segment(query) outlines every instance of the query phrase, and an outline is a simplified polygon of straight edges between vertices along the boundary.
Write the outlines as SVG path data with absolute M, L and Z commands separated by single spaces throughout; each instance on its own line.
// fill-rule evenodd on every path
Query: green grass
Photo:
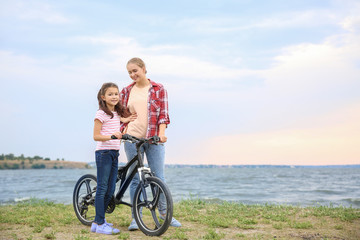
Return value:
M 360 239 L 360 209 L 353 208 L 326 206 L 303 207 L 271 204 L 259 205 L 249 205 L 225 202 L 221 203 L 211 203 L 198 199 L 189 199 L 176 203 L 174 207 L 174 216 L 183 223 L 183 228 L 169 228 L 166 233 L 157 239 L 177 239 L 181 240 L 194 239 L 274 239 L 274 235 L 278 239 L 307 238 L 311 239 L 311 236 L 318 236 L 323 239 L 332 239 L 336 238 L 347 239 Z M 5 234 L 10 239 L 61 239 L 58 234 L 69 234 L 69 239 L 85 240 L 96 239 L 103 239 L 97 234 L 90 233 L 89 227 L 81 225 L 74 213 L 72 205 L 56 204 L 47 200 L 32 199 L 28 201 L 12 205 L 0 205 L 0 235 Z M 107 220 L 114 223 L 122 231 L 113 239 L 130 239 L 136 235 L 137 239 L 148 239 L 141 231 L 128 232 L 127 228 L 131 220 L 130 208 L 125 206 L 117 206 L 113 214 L 107 215 Z M 67 231 L 74 228 L 68 233 Z

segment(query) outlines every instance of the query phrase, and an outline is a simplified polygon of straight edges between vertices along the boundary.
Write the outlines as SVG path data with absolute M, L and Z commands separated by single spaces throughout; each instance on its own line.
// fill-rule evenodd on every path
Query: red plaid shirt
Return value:
M 168 98 L 166 89 L 160 84 L 154 82 L 149 79 L 150 84 L 151 84 L 148 95 L 148 102 L 147 106 L 148 110 L 148 126 L 146 136 L 148 138 L 159 134 L 159 124 L 170 124 L 170 120 L 168 112 Z M 123 106 L 127 107 L 128 102 L 131 90 L 135 83 L 133 83 L 122 89 L 120 95 L 120 100 Z M 127 125 L 127 123 L 121 123 L 121 132 Z

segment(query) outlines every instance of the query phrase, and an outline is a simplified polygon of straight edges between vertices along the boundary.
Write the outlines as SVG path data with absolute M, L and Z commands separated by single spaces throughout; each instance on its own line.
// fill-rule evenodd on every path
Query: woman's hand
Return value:
M 161 143 L 165 143 L 167 141 L 167 137 L 164 135 L 159 135 L 160 141 Z
M 137 119 L 137 113 L 135 112 L 136 113 L 132 113 L 129 117 L 125 118 L 121 118 L 121 122 L 126 123 L 132 122 L 133 121 Z
M 159 130 L 158 135 L 160 139 L 160 140 L 161 143 L 165 143 L 167 141 L 167 137 L 165 135 L 165 130 L 167 126 L 166 124 L 160 124 L 159 126 Z

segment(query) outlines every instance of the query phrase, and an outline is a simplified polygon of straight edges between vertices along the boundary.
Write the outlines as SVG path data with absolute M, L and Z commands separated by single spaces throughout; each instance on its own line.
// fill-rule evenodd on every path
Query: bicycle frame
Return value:
M 141 154 L 141 146 L 146 142 L 138 142 L 137 144 L 136 142 L 137 154 L 124 166 L 122 166 L 118 168 L 118 178 L 117 182 L 120 181 L 120 185 L 119 190 L 116 194 L 115 199 L 115 203 L 118 204 L 123 204 L 132 207 L 132 204 L 127 202 L 122 201 L 122 198 L 124 194 L 128 188 L 132 180 L 137 172 L 139 173 L 139 178 L 141 182 L 143 178 L 142 173 L 144 172 L 149 174 L 152 175 L 151 172 L 150 168 L 144 167 L 143 158 Z M 130 169 L 131 169 L 131 171 L 129 175 L 127 174 Z M 130 168 L 133 167 L 133 169 Z

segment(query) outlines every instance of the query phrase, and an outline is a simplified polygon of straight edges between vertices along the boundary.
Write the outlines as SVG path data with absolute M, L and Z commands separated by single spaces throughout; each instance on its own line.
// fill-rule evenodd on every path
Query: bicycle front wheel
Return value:
M 138 226 L 143 233 L 150 236 L 159 236 L 165 232 L 168 228 L 171 222 L 173 213 L 173 203 L 170 191 L 164 182 L 160 179 L 156 177 L 147 177 L 144 185 L 141 181 L 136 190 L 135 195 L 133 201 L 133 214 Z

